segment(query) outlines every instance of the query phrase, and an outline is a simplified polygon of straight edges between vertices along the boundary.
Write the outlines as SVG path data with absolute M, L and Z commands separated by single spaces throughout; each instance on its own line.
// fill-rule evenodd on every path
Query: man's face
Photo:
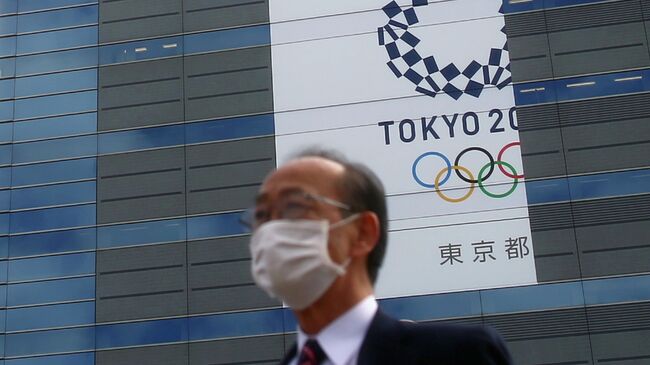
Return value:
M 319 157 L 309 157 L 293 161 L 280 168 L 268 176 L 259 191 L 254 214 L 262 220 L 287 219 L 327 219 L 331 224 L 340 221 L 343 217 L 341 209 L 317 198 L 322 197 L 341 202 L 341 197 L 339 192 L 340 182 L 344 172 L 344 167 L 337 163 Z M 345 225 L 331 231 L 328 244 L 330 256 L 334 262 L 343 263 L 349 256 L 349 245 L 354 235 L 353 225 Z

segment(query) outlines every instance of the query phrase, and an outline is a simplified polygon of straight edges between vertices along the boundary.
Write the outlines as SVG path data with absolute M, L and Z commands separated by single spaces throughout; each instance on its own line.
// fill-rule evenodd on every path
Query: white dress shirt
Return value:
M 310 338 L 316 339 L 327 356 L 327 360 L 323 361 L 323 365 L 355 365 L 357 362 L 358 355 L 367 331 L 378 307 L 375 297 L 370 295 L 343 314 L 314 336 L 309 336 L 302 331 L 298 325 L 297 348 L 297 354 L 289 365 L 297 365 L 298 357 L 305 342 Z

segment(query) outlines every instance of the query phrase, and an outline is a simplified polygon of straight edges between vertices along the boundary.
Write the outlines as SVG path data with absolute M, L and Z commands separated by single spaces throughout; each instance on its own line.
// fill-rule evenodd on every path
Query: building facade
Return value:
M 329 38 L 306 32 L 287 42 L 273 40 L 286 24 L 344 21 L 351 14 L 392 14 L 389 1 L 359 1 L 355 12 L 292 16 L 292 2 L 277 0 L 1 0 L 0 5 L 0 325 L 0 365 L 211 364 L 276 364 L 293 341 L 296 325 L 290 311 L 255 287 L 250 274 L 249 234 L 239 222 L 241 211 L 250 206 L 264 176 L 280 162 L 278 151 L 289 132 L 279 131 L 276 120 L 305 110 L 279 108 L 278 99 L 287 97 L 277 80 L 283 67 L 273 47 L 296 47 Z M 422 321 L 446 321 L 491 325 L 503 333 L 517 364 L 650 364 L 650 25 L 650 0 L 503 0 L 502 12 L 510 57 L 511 88 L 516 106 L 527 201 L 524 207 L 534 250 L 534 283 L 404 295 L 380 295 L 380 307 L 396 317 Z M 448 2 L 399 1 L 401 8 L 426 5 L 434 11 Z M 370 110 L 379 100 L 366 100 L 353 104 Z M 482 21 L 469 16 L 456 21 L 461 25 Z M 366 29 L 374 41 L 381 23 Z M 406 270 L 410 262 L 399 262 L 391 267 Z M 430 98 L 423 92 L 403 98 Z M 391 230 L 397 233 L 398 219 L 391 220 Z M 360 36 L 350 32 L 331 39 Z M 375 119 L 367 121 L 382 135 Z

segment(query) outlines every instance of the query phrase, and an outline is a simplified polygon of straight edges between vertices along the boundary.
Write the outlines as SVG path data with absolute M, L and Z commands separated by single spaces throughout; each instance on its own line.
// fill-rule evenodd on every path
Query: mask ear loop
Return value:
M 327 249 L 325 253 L 331 267 L 336 271 L 339 276 L 342 276 L 351 262 L 351 258 L 349 257 L 341 264 L 335 263 L 331 258 Z M 355 213 L 333 224 L 329 225 L 328 232 L 335 229 L 339 228 L 352 222 L 360 217 L 361 213 Z M 329 233 L 328 238 L 329 240 Z

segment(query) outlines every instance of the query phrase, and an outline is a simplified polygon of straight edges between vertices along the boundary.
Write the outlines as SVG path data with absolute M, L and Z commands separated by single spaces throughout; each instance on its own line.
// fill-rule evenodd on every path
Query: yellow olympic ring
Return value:
M 451 198 L 444 195 L 439 188 L 441 176 L 448 171 L 448 168 L 443 168 L 437 175 L 434 183 L 435 185 L 435 190 L 439 197 L 448 202 L 454 203 L 458 203 L 463 201 L 467 199 L 471 196 L 473 192 L 475 187 L 474 183 L 471 183 L 469 190 L 465 195 L 459 198 Z M 474 180 L 474 177 L 470 170 L 461 166 L 455 165 L 450 168 L 453 170 L 458 170 L 463 172 L 469 176 L 469 180 Z

